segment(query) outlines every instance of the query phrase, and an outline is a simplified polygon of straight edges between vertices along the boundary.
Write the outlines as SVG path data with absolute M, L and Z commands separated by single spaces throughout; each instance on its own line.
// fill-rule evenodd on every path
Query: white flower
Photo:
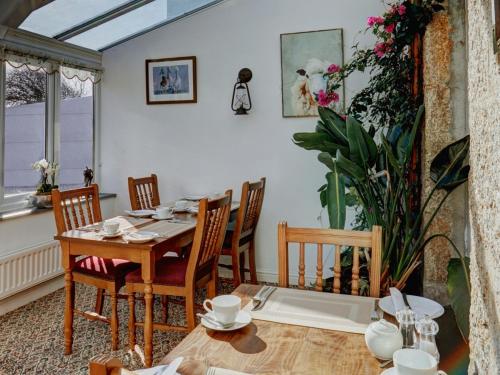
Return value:
M 47 160 L 45 159 L 43 159 L 38 162 L 40 167 L 44 169 L 47 169 L 49 166 L 49 164 Z

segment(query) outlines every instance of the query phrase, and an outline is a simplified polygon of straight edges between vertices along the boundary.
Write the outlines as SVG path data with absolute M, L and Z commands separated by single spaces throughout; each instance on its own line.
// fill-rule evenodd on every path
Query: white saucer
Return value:
M 196 195 L 188 195 L 184 197 L 185 200 L 190 201 L 199 201 L 205 198 L 207 198 L 207 195 L 198 195 L 194 194 Z
M 123 233 L 124 232 L 120 230 L 112 234 L 109 234 L 103 231 L 98 233 L 100 235 L 104 238 L 114 238 L 122 235 Z
M 252 320 L 251 316 L 247 311 L 240 310 L 236 318 L 236 320 L 233 326 L 226 328 L 221 328 L 221 327 L 211 323 L 210 321 L 201 318 L 201 324 L 205 327 L 213 330 L 220 331 L 232 331 L 240 329 L 248 325 Z M 210 312 L 205 314 L 215 320 L 215 315 Z
M 380 375 L 398 375 L 397 370 L 395 367 L 390 367 L 392 368 L 389 368 L 383 371 Z
M 156 215 L 152 215 L 152 218 L 156 220 L 168 220 L 174 218 L 174 215 L 171 214 L 166 217 L 162 218 L 159 218 L 158 215 L 154 214 Z
M 123 238 L 126 242 L 139 244 L 149 242 L 158 237 L 159 237 L 158 233 L 153 232 L 141 231 L 140 232 L 130 233 L 124 234 Z
M 154 210 L 125 210 L 125 212 L 129 215 L 133 217 L 137 217 L 141 218 L 142 217 L 149 217 L 155 214 L 157 212 Z
M 425 298 L 419 296 L 407 295 L 408 302 L 412 309 L 415 313 L 418 319 L 424 317 L 424 315 L 429 315 L 431 319 L 436 319 L 444 314 L 444 308 L 438 303 L 430 299 Z M 382 310 L 390 315 L 395 316 L 395 310 L 393 302 L 391 296 L 387 296 L 379 300 L 379 305 Z

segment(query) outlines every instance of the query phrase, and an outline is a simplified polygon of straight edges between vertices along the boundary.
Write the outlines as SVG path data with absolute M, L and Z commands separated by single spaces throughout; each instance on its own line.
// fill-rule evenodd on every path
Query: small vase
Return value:
M 43 193 L 36 193 L 30 196 L 30 202 L 34 207 L 41 208 L 51 208 L 52 206 L 52 196 L 51 192 L 47 192 Z

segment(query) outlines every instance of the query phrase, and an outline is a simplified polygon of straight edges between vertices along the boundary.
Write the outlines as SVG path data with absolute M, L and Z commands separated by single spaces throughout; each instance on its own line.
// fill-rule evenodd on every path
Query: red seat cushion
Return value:
M 184 286 L 185 284 L 185 278 L 188 262 L 188 258 L 165 257 L 157 261 L 155 273 L 155 277 L 152 283 L 165 285 Z M 140 269 L 126 275 L 126 283 L 142 283 L 143 281 Z
M 74 269 L 74 271 L 109 280 L 119 280 L 125 278 L 126 274 L 139 268 L 140 268 L 140 265 L 126 260 L 118 259 L 109 259 L 93 256 L 88 256 L 76 262 Z

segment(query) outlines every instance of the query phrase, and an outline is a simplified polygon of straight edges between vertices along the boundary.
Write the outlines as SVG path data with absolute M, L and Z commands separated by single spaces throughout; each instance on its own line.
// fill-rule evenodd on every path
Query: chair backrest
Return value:
M 194 281 L 197 272 L 201 269 L 212 273 L 216 272 L 231 209 L 232 191 L 228 189 L 223 197 L 214 200 L 202 199 L 199 203 L 197 222 L 186 275 L 186 282 Z
M 101 209 L 100 206 L 98 185 L 94 184 L 88 187 L 62 191 L 56 189 L 52 190 L 52 194 L 53 208 L 56 224 L 58 234 L 87 225 L 102 221 Z
M 128 180 L 129 193 L 131 208 L 132 210 L 149 209 L 160 205 L 160 200 L 158 188 L 158 183 L 157 176 L 153 174 L 148 177 L 137 178 L 129 177 Z
M 262 177 L 259 181 L 251 183 L 247 181 L 242 184 L 242 192 L 240 201 L 240 205 L 237 216 L 232 239 L 232 246 L 238 246 L 240 239 L 250 235 L 254 235 L 256 227 L 257 226 L 261 211 L 264 197 L 266 178 Z
M 315 289 L 319 291 L 323 290 L 323 245 L 334 245 L 335 251 L 333 293 L 340 293 L 341 285 L 341 247 L 346 246 L 353 246 L 353 252 L 351 294 L 359 296 L 359 256 L 361 249 L 365 249 L 365 253 L 369 260 L 369 275 L 370 289 L 369 296 L 374 297 L 379 297 L 380 289 L 382 240 L 382 227 L 373 225 L 371 232 L 312 228 L 289 228 L 286 222 L 280 222 L 278 226 L 278 250 L 279 272 L 279 284 L 283 287 L 288 287 L 289 279 L 288 261 L 289 251 L 288 243 L 299 243 L 298 288 L 305 288 L 305 244 L 317 244 L 317 252 L 316 281 Z M 371 254 L 366 250 L 371 248 Z

